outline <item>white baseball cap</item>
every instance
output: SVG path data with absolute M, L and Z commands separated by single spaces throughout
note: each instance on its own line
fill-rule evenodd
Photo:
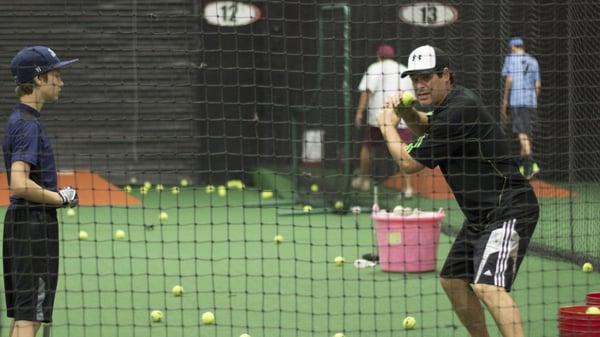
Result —
M 425 45 L 417 48 L 410 53 L 408 60 L 408 69 L 402 73 L 400 77 L 405 77 L 414 74 L 424 74 L 442 71 L 445 68 L 450 66 L 448 55 L 441 49 L 429 45 Z

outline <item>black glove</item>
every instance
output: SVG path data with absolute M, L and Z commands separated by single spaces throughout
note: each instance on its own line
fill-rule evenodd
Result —
M 63 188 L 58 191 L 59 194 L 63 200 L 63 202 L 62 206 L 65 207 L 75 207 L 78 205 L 79 201 L 78 196 L 76 190 L 69 186 Z

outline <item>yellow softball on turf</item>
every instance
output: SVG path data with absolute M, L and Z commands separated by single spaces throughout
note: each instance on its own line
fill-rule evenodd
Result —
M 312 192 L 316 193 L 317 192 L 319 191 L 319 187 L 318 184 L 312 184 L 310 188 Z
M 157 190 L 155 191 L 162 192 L 164 189 L 164 185 L 160 184 L 157 184 L 155 188 Z
M 86 231 L 82 230 L 79 233 L 79 239 L 83 241 L 88 239 L 88 233 Z
M 125 231 L 121 230 L 116 230 L 114 234 L 115 238 L 115 239 L 119 240 L 123 240 L 126 236 L 126 235 Z
M 410 330 L 414 329 L 416 326 L 416 319 L 410 315 L 403 320 L 403 325 L 405 329 Z
M 171 193 L 174 195 L 176 195 L 180 193 L 180 191 L 179 187 L 175 186 L 174 185 L 171 189 Z
M 281 235 L 279 234 L 275 236 L 273 240 L 276 244 L 279 244 L 283 242 L 284 241 L 284 237 Z
M 132 187 L 129 185 L 127 185 L 123 188 L 126 193 L 131 193 L 132 191 Z
M 76 215 L 76 213 L 74 209 L 73 208 L 69 208 L 66 212 L 66 215 L 72 217 Z
M 159 213 L 159 219 L 160 221 L 164 221 L 168 220 L 169 217 L 167 212 L 163 211 Z
M 582 271 L 586 273 L 589 273 L 593 271 L 593 265 L 591 263 L 587 262 L 582 265 Z
M 172 289 L 172 293 L 175 297 L 179 297 L 183 295 L 184 291 L 183 287 L 180 285 L 175 285 Z
M 153 312 L 152 310 L 150 317 L 151 315 L 151 320 L 154 322 L 158 322 L 162 321 L 162 320 L 164 316 L 162 312 L 163 311 L 158 310 L 154 310 Z
M 344 333 L 339 332 L 333 335 L 335 336 L 332 337 L 345 337 Z
M 309 213 L 312 212 L 312 208 L 313 209 L 311 205 L 305 205 L 303 208 L 303 212 L 305 213 Z
M 187 187 L 189 184 L 188 180 L 186 179 L 181 179 L 180 181 L 180 185 L 183 187 Z
M 267 190 L 265 190 L 261 192 L 261 198 L 264 199 L 269 199 L 273 198 L 273 191 Z
M 213 313 L 211 312 L 206 312 L 202 314 L 201 319 L 203 324 L 209 325 L 214 324 L 215 320 L 215 317 Z
M 341 256 L 337 256 L 334 260 L 334 261 L 337 266 L 341 266 L 345 263 L 345 259 Z

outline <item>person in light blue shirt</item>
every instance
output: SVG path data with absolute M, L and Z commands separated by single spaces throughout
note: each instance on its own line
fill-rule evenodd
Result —
M 530 136 L 531 132 L 531 120 L 537 109 L 539 95 L 541 91 L 541 80 L 538 63 L 536 59 L 525 51 L 523 40 L 517 37 L 510 39 L 509 44 L 512 53 L 506 56 L 502 70 L 502 75 L 505 79 L 503 101 L 501 113 L 501 119 L 506 125 L 512 118 L 512 130 L 516 135 L 517 133 L 521 148 L 520 152 L 521 158 L 519 166 L 519 170 L 526 178 L 530 179 L 540 171 L 539 165 L 532 159 L 532 149 Z

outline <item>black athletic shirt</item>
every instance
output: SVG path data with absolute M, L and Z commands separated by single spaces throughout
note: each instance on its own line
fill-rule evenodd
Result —
M 30 178 L 36 183 L 42 187 L 53 191 L 57 191 L 57 175 L 55 161 L 52 146 L 45 129 L 40 120 L 40 113 L 28 105 L 22 104 L 17 104 L 8 119 L 6 126 L 3 147 L 3 151 L 5 166 L 7 173 L 7 177 L 10 185 L 11 166 L 16 161 L 23 161 L 30 164 Z M 26 200 L 11 195 L 10 200 L 11 205 L 25 204 Z
M 487 112 L 480 99 L 473 91 L 460 86 L 454 86 L 443 103 L 430 114 L 428 127 L 423 135 L 407 148 L 413 158 L 429 168 L 439 166 L 458 203 L 470 223 L 482 223 L 490 221 L 490 215 L 501 209 L 511 209 L 511 204 L 525 194 L 533 193 L 528 181 L 519 173 L 516 162 L 511 155 L 508 141 L 498 122 Z

